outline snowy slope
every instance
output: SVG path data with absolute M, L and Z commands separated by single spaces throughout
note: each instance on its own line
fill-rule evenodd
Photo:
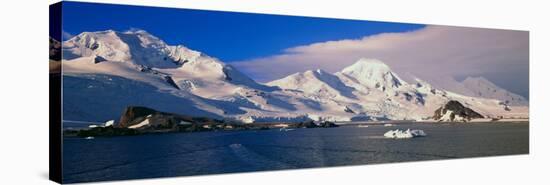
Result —
M 160 111 L 175 112 L 183 112 L 195 115 L 222 118 L 216 114 L 217 108 L 213 106 L 208 105 L 205 100 L 190 94 L 175 96 L 169 92 L 163 91 L 159 91 L 158 88 L 147 83 L 116 76 L 96 74 L 80 74 L 78 75 L 66 74 L 63 79 L 63 112 L 64 120 L 81 120 L 99 122 L 112 119 L 117 120 L 123 112 L 126 107 L 130 105 L 135 106 L 145 106 L 153 108 Z
M 103 121 L 117 118 L 126 106 L 144 106 L 165 112 L 217 118 L 237 119 L 246 122 L 299 121 L 310 120 L 350 121 L 357 120 L 411 119 L 418 120 L 430 117 L 436 109 L 450 100 L 456 100 L 486 116 L 527 117 L 528 107 L 502 104 L 500 100 L 467 96 L 439 89 L 419 79 L 411 83 L 405 82 L 382 61 L 371 59 L 360 59 L 354 64 L 334 74 L 321 70 L 312 70 L 294 74 L 266 84 L 257 83 L 234 67 L 198 51 L 192 50 L 182 45 L 170 46 L 158 38 L 142 30 L 122 32 L 109 30 L 97 32 L 85 32 L 63 42 L 64 102 L 64 119 L 83 121 Z
M 125 32 L 118 32 L 111 30 L 96 32 L 84 32 L 63 43 L 63 59 L 68 60 L 80 57 L 99 56 L 109 61 L 124 62 L 130 62 L 139 65 L 158 68 L 167 68 L 176 67 L 180 64 L 188 61 L 197 60 L 203 56 L 200 52 L 193 51 L 181 45 L 175 46 L 169 46 L 161 40 L 153 36 L 142 30 L 129 31 Z
M 501 101 L 505 103 L 506 102 L 511 105 L 524 106 L 528 106 L 529 103 L 527 99 L 521 96 L 506 90 L 498 86 L 486 79 L 482 77 L 468 77 L 462 81 L 458 81 L 451 77 L 442 77 L 433 81 L 432 84 L 438 88 L 468 96 L 485 98 L 496 99 Z
M 497 99 L 506 102 L 511 105 L 528 105 L 528 101 L 523 97 L 519 95 L 510 92 L 506 90 L 499 87 L 488 80 L 482 77 L 467 77 L 462 83 L 463 86 L 474 94 L 474 96 L 493 99 Z
M 292 89 L 301 91 L 308 94 L 312 94 L 316 95 L 321 98 L 337 98 L 344 97 L 352 99 L 356 98 L 352 93 L 355 89 L 351 87 L 347 86 L 336 76 L 320 69 L 314 71 L 310 70 L 302 73 L 296 73 L 279 80 L 273 81 L 268 83 L 268 85 L 282 87 L 286 89 Z

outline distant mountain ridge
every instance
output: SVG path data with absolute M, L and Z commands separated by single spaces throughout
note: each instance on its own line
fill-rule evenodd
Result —
M 467 77 L 463 80 L 459 81 L 451 77 L 442 77 L 434 81 L 433 85 L 441 89 L 458 93 L 463 95 L 477 97 L 495 99 L 499 100 L 503 102 L 507 102 L 511 105 L 526 106 L 530 105 L 528 99 L 522 96 L 502 88 L 491 82 L 487 79 L 483 77 L 479 76 L 477 77 Z
M 523 105 L 505 104 L 500 100 L 467 96 L 436 88 L 423 80 L 419 79 L 412 83 L 405 82 L 387 65 L 379 60 L 363 58 L 339 72 L 332 74 L 320 69 L 298 73 L 264 84 L 257 83 L 234 67 L 201 52 L 192 50 L 182 45 L 172 46 L 143 30 L 135 30 L 124 32 L 108 31 L 84 32 L 62 43 L 64 75 L 68 78 L 64 82 L 66 88 L 64 96 L 66 103 L 64 113 L 69 120 L 103 121 L 117 118 L 119 113 L 129 105 L 149 107 L 160 111 L 215 118 L 233 119 L 245 122 L 262 122 L 285 121 L 295 122 L 308 120 L 325 121 L 339 121 L 387 119 L 400 120 L 404 119 L 417 120 L 430 118 L 435 110 L 451 100 L 455 100 L 487 117 L 528 117 L 528 107 Z
M 508 91 L 496 85 L 483 77 L 468 77 L 462 81 L 463 86 L 470 90 L 474 95 L 479 97 L 497 99 L 512 105 L 528 105 L 528 100 L 521 96 L 514 93 Z

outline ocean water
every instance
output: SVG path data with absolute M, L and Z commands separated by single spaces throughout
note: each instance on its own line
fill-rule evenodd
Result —
M 334 128 L 297 129 L 289 131 L 270 130 L 181 133 L 87 139 L 64 137 L 63 150 L 63 179 L 65 183 L 148 178 L 213 174 L 306 168 L 372 164 L 413 161 L 451 159 L 473 157 L 524 154 L 529 153 L 529 123 L 491 123 L 445 124 L 410 123 L 397 125 L 393 127 L 384 127 L 380 125 L 359 128 L 355 126 L 345 126 Z M 404 129 L 421 129 L 428 133 L 427 137 L 408 139 L 388 139 L 381 137 L 386 131 L 397 128 Z

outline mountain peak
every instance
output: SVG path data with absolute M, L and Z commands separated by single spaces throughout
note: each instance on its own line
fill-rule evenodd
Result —
M 268 85 L 275 86 L 285 89 L 290 89 L 299 90 L 318 97 L 329 97 L 336 98 L 342 96 L 348 98 L 356 98 L 352 92 L 354 89 L 346 85 L 336 76 L 321 69 L 314 70 L 308 70 L 304 72 L 299 72 L 277 80 L 268 83 Z
M 304 74 L 308 74 L 318 76 L 318 75 L 331 74 L 321 69 L 317 69 L 315 70 L 308 70 L 302 73 Z
M 377 69 L 386 71 L 390 71 L 391 70 L 389 66 L 383 62 L 377 59 L 363 58 L 360 59 L 352 65 L 349 67 L 353 67 L 355 69 Z
M 87 32 L 83 32 L 68 40 L 75 39 L 90 37 L 97 37 L 99 35 L 108 35 L 106 34 L 112 35 L 118 33 L 115 31 L 110 29 L 108 30 L 107 30 L 91 32 L 85 31 Z
M 368 87 L 373 87 L 384 91 L 389 88 L 397 88 L 406 83 L 402 80 L 394 73 L 393 73 L 388 65 L 377 59 L 373 59 L 361 58 L 355 63 L 343 69 L 341 73 L 349 77 L 354 78 L 362 84 Z
M 315 71 L 316 73 L 321 74 L 326 73 L 321 69 L 316 69 Z
M 489 85 L 495 86 L 494 84 L 485 78 L 481 76 L 476 77 L 472 77 L 468 76 L 467 78 L 462 81 L 462 83 L 478 83 L 491 84 Z
M 145 30 L 136 28 L 132 28 L 128 30 L 123 33 L 137 33 L 146 34 L 150 34 Z
M 164 41 L 144 30 L 136 29 L 132 29 L 127 31 L 121 32 L 110 30 L 91 32 L 84 32 L 63 43 L 64 59 L 69 60 L 80 57 L 99 56 L 109 61 L 124 62 L 128 62 L 149 67 L 162 68 L 175 68 L 189 62 L 211 60 L 211 58 L 200 52 L 192 50 L 182 45 L 172 46 L 168 45 Z

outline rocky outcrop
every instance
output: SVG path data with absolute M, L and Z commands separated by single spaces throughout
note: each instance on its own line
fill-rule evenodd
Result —
M 97 64 L 98 63 L 108 61 L 106 59 L 100 56 L 95 56 L 94 59 L 94 63 Z
M 154 110 L 146 107 L 132 106 L 130 106 L 125 109 L 119 121 L 118 127 L 126 127 L 131 126 L 132 122 L 137 119 L 140 118 L 144 118 L 149 115 L 151 115 L 156 113 L 158 112 Z
M 61 72 L 61 43 L 58 41 L 50 37 L 49 40 L 49 73 L 59 75 Z
M 53 38 L 50 37 L 49 40 L 49 59 L 53 61 L 61 61 L 61 43 Z
M 179 90 L 180 90 L 180 88 L 173 79 L 172 77 L 167 75 L 168 76 L 164 76 L 164 80 L 173 87 Z
M 317 124 L 313 121 L 304 121 L 306 122 L 301 122 L 294 125 L 293 127 L 300 128 L 324 128 L 339 127 L 335 123 L 327 121 L 321 122 Z
M 154 133 L 192 132 L 197 132 L 223 130 L 261 130 L 273 128 L 281 128 L 272 124 L 258 123 L 252 123 L 246 124 L 238 121 L 230 120 L 220 120 L 203 117 L 194 117 L 163 112 L 158 111 L 150 108 L 137 106 L 129 106 L 124 111 L 120 119 L 118 124 L 114 124 L 114 121 L 110 121 L 102 126 L 96 126 L 85 129 L 74 131 L 68 130 L 65 135 L 84 137 L 104 137 L 119 136 L 136 135 Z M 339 127 L 335 123 L 327 121 L 316 123 L 312 120 L 298 123 L 289 123 L 288 128 L 324 128 Z
M 329 121 L 323 121 L 325 122 L 321 122 L 319 125 L 319 127 L 328 128 L 334 127 L 338 127 L 339 126 L 334 123 Z
M 126 128 L 142 130 L 150 130 L 157 131 L 161 130 L 166 131 L 179 131 L 182 127 L 186 128 L 190 126 L 197 126 L 210 125 L 221 124 L 223 121 L 204 117 L 193 117 L 185 115 L 181 115 L 172 113 L 161 112 L 150 108 L 137 106 L 128 106 L 124 111 L 120 119 L 117 127 L 122 128 Z
M 455 122 L 464 122 L 469 121 L 472 119 L 480 118 L 484 118 L 485 117 L 471 109 L 464 106 L 459 102 L 454 100 L 452 100 L 448 102 L 443 106 L 435 111 L 433 118 L 433 119 L 438 121 Z
M 142 129 L 149 128 L 164 128 L 168 129 L 174 127 L 178 124 L 182 122 L 194 122 L 194 119 L 192 117 L 175 114 L 162 112 L 151 109 L 146 107 L 132 106 L 128 106 L 124 111 L 121 117 L 119 122 L 118 127 L 125 128 L 138 128 Z M 208 121 L 207 119 L 203 121 Z

